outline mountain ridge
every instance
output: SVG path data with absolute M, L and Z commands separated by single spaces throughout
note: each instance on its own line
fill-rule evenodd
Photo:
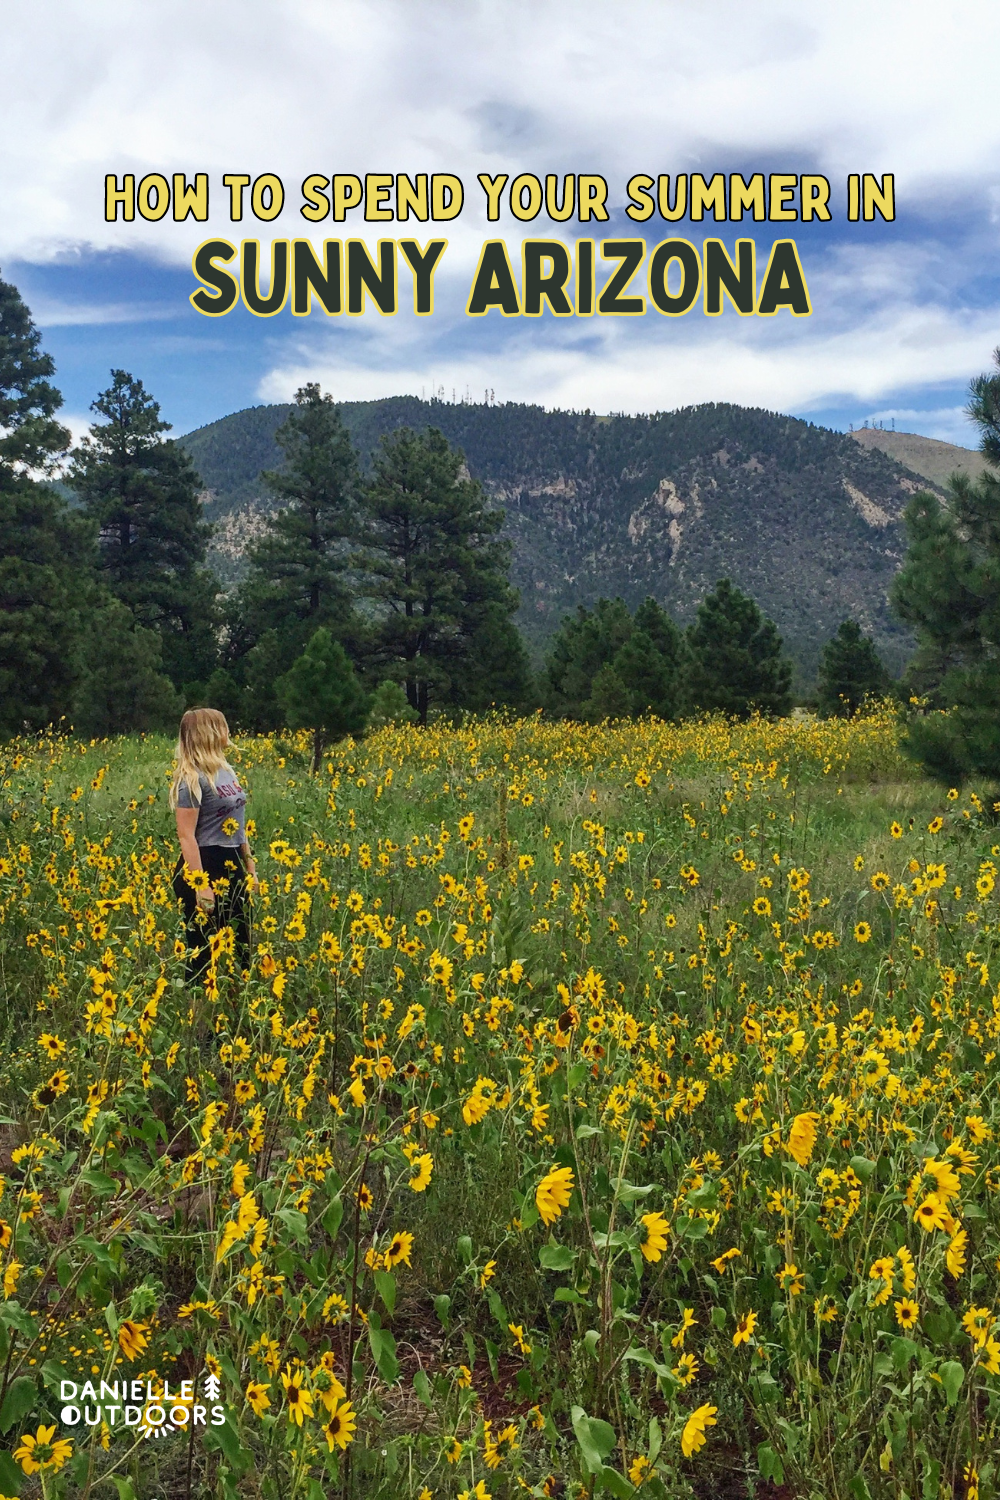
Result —
M 602 595 L 621 595 L 632 608 L 649 593 L 685 623 L 719 577 L 728 576 L 776 620 L 802 684 L 815 673 L 823 643 L 850 614 L 872 635 L 891 670 L 900 672 L 912 649 L 912 640 L 888 610 L 888 587 L 906 549 L 901 516 L 914 492 L 941 486 L 877 446 L 779 413 L 718 403 L 634 417 L 560 411 L 519 404 L 487 405 L 394 397 L 375 402 L 341 403 L 344 420 L 365 464 L 381 435 L 400 426 L 436 426 L 464 452 L 469 471 L 506 512 L 505 532 L 512 545 L 512 580 L 521 592 L 519 623 L 537 658 L 565 613 Z M 205 515 L 218 526 L 213 561 L 230 583 L 239 575 L 247 545 L 261 532 L 273 502 L 259 478 L 260 469 L 281 466 L 273 433 L 292 407 L 280 405 L 247 408 L 181 437 L 205 482 Z

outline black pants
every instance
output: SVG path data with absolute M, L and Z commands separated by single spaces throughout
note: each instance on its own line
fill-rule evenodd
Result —
M 198 907 L 195 891 L 184 877 L 183 855 L 178 859 L 173 876 L 173 890 L 182 904 L 188 950 L 187 983 L 201 982 L 208 967 L 210 956 L 209 940 L 213 933 L 226 926 L 233 928 L 235 943 L 235 959 L 238 968 L 248 968 L 250 959 L 249 914 L 245 868 L 241 849 L 222 846 L 199 846 L 202 865 L 213 884 L 221 878 L 229 881 L 228 889 L 221 893 L 217 892 L 213 910 L 205 913 Z

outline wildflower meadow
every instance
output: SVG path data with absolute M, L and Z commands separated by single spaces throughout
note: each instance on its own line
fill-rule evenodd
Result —
M 205 985 L 186 987 L 184 934 L 170 882 L 177 849 L 167 798 L 172 746 L 158 736 L 91 742 L 45 736 L 0 747 L 0 973 L 5 1001 L 0 1069 L 0 1493 L 25 1497 L 509 1500 L 516 1496 L 801 1497 L 805 1500 L 988 1500 L 1000 1491 L 1000 1098 L 999 823 L 988 789 L 935 787 L 899 752 L 897 716 L 889 706 L 857 718 L 576 724 L 497 718 L 385 729 L 330 749 L 314 777 L 307 734 L 239 739 L 231 758 L 249 792 L 249 836 L 259 865 L 249 968 L 241 971 L 230 930 L 215 931 Z

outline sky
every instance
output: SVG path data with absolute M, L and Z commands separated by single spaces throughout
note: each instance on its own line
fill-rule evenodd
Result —
M 339 401 L 408 393 L 610 412 L 656 411 L 718 400 L 769 408 L 844 430 L 867 420 L 975 447 L 977 436 L 964 411 L 970 377 L 989 368 L 1000 334 L 1000 112 L 993 103 L 1000 61 L 1000 7 L 988 0 L 754 0 L 306 0 L 35 0 L 27 7 L 5 0 L 0 101 L 0 276 L 19 287 L 55 360 L 67 424 L 79 435 L 112 367 L 140 376 L 179 434 L 246 406 L 289 399 L 300 384 L 315 379 Z M 812 316 L 741 317 L 729 306 L 721 316 L 562 318 L 469 318 L 464 311 L 483 240 L 504 237 L 517 264 L 521 238 L 645 237 L 649 246 L 673 236 L 755 239 L 759 272 L 775 238 L 795 238 L 811 296 Z M 409 272 L 401 272 L 399 314 L 256 318 L 242 308 L 215 320 L 191 308 L 193 250 L 204 239 L 258 237 L 265 254 L 272 238 L 361 237 L 374 255 L 378 237 L 449 238 L 436 280 L 433 316 L 412 314 Z M 635 224 L 624 216 L 627 180 L 637 173 L 821 173 L 832 182 L 831 223 Z M 332 173 L 455 173 L 466 188 L 462 215 L 445 226 L 366 223 L 359 208 L 342 224 L 307 224 L 299 212 L 304 177 Z M 610 183 L 608 225 L 517 221 L 507 210 L 490 225 L 477 173 L 600 173 Z M 209 173 L 211 219 L 104 222 L 104 174 Z M 287 194 L 279 219 L 231 224 L 221 175 L 277 173 Z M 849 172 L 894 173 L 896 221 L 846 222 L 846 183 Z

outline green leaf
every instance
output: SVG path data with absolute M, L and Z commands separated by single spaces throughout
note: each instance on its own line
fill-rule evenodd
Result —
M 118 1492 L 119 1500 L 138 1500 L 131 1481 L 128 1477 L 115 1475 L 110 1476 Z
M 19 1495 L 24 1479 L 23 1472 L 13 1459 L 12 1455 L 5 1451 L 0 1451 L 0 1493 L 13 1497 Z
M 487 1295 L 491 1312 L 502 1329 L 506 1332 L 509 1320 L 506 1309 L 498 1293 L 491 1289 Z
M 541 1246 L 539 1253 L 539 1262 L 542 1269 L 556 1271 L 566 1271 L 572 1268 L 573 1260 L 573 1253 L 569 1247 L 552 1244 Z
M 726 1312 L 724 1308 L 717 1306 L 712 1308 L 710 1316 L 713 1326 L 720 1331 L 725 1328 L 726 1322 Z
M 390 1316 L 394 1311 L 396 1299 L 397 1286 L 395 1277 L 391 1272 L 379 1270 L 374 1272 L 374 1277 L 376 1288 Z
M 583 1296 L 574 1289 L 567 1287 L 558 1287 L 554 1294 L 554 1301 L 558 1303 L 571 1304 L 588 1305 L 587 1298 Z
M 112 1300 L 106 1304 L 104 1311 L 105 1320 L 113 1338 L 117 1338 L 120 1321 L 114 1301 Z
M 876 1170 L 876 1163 L 865 1157 L 857 1156 L 851 1158 L 850 1165 L 862 1182 L 867 1183 L 872 1177 Z
M 415 1393 L 428 1410 L 433 1410 L 433 1394 L 430 1381 L 425 1371 L 421 1368 L 416 1371 L 413 1378 L 413 1386 Z
M 717 1205 L 719 1191 L 718 1186 L 715 1182 L 706 1182 L 700 1187 L 688 1193 L 686 1197 L 687 1204 L 695 1208 L 713 1208 Z
M 130 1232 L 130 1238 L 132 1242 L 155 1258 L 162 1259 L 165 1253 L 164 1247 L 150 1235 L 141 1229 L 135 1229 Z
M 918 1346 L 911 1340 L 904 1337 L 895 1337 L 892 1342 L 890 1349 L 891 1358 L 896 1371 L 901 1373 L 912 1358 L 918 1354 Z
M 780 1459 L 769 1443 L 763 1443 L 757 1446 L 757 1458 L 760 1477 L 778 1484 L 782 1484 L 784 1480 L 784 1470 Z
M 576 1129 L 575 1133 L 576 1139 L 582 1141 L 604 1133 L 598 1127 L 584 1123 L 581 1123 Z
M 228 1416 L 223 1424 L 213 1429 L 218 1439 L 219 1445 L 227 1461 L 237 1474 L 242 1474 L 248 1469 L 252 1461 L 252 1454 L 241 1445 L 238 1433 L 233 1425 L 231 1416 Z
M 106 1174 L 91 1168 L 80 1172 L 79 1181 L 92 1189 L 97 1196 L 102 1197 L 111 1195 L 118 1190 L 119 1184 L 115 1179 Z
M 568 1089 L 572 1090 L 578 1088 L 586 1078 L 591 1065 L 586 1062 L 576 1062 L 568 1071 L 567 1078 Z
M 336 1239 L 344 1214 L 344 1205 L 339 1195 L 332 1199 L 321 1219 L 324 1230 L 331 1241 Z
M 596 1348 L 600 1338 L 600 1333 L 594 1329 L 588 1329 L 584 1335 L 583 1343 L 592 1357 L 596 1358 Z
M 436 1315 L 443 1328 L 447 1329 L 451 1302 L 451 1298 L 446 1294 L 439 1294 L 434 1297 L 433 1302 Z
M 29 1412 L 37 1405 L 38 1393 L 35 1380 L 27 1376 L 20 1376 L 13 1381 L 8 1388 L 0 1412 L 0 1431 L 5 1434 Z
M 485 1342 L 489 1366 L 494 1383 L 498 1382 L 498 1359 L 499 1349 L 497 1345 L 487 1338 Z
M 948 1361 L 941 1365 L 938 1372 L 946 1393 L 948 1404 L 952 1406 L 956 1405 L 965 1374 L 963 1365 L 956 1361 Z
M 380 1374 L 386 1383 L 392 1385 L 399 1379 L 400 1368 L 396 1353 L 396 1343 L 390 1331 L 372 1326 L 371 1317 L 369 1317 L 368 1333 L 373 1356 Z
M 609 1467 L 602 1467 L 599 1474 L 601 1489 L 618 1497 L 622 1500 L 629 1500 L 638 1493 L 627 1478 L 616 1470 Z
M 307 1218 L 301 1211 L 290 1207 L 277 1210 L 276 1215 L 287 1227 L 292 1237 L 297 1243 L 308 1244 Z
M 650 1351 L 641 1346 L 631 1346 L 626 1351 L 623 1358 L 641 1365 L 655 1372 L 658 1377 L 666 1379 L 671 1373 L 668 1367 L 658 1362 Z
M 524 1204 L 520 1217 L 521 1217 L 522 1230 L 526 1231 L 535 1225 L 540 1220 L 540 1213 L 533 1199 Z
M 616 1194 L 619 1201 L 625 1204 L 629 1204 L 646 1198 L 653 1190 L 653 1184 L 640 1187 L 627 1183 L 623 1183 Z
M 603 1468 L 603 1460 L 614 1448 L 616 1440 L 613 1428 L 607 1423 L 599 1419 L 589 1418 L 582 1407 L 574 1405 L 571 1410 L 571 1418 L 573 1429 L 583 1455 L 585 1466 L 589 1474 L 599 1474 Z
M 473 1246 L 471 1237 L 467 1235 L 463 1235 L 458 1238 L 457 1245 L 458 1254 L 466 1266 L 471 1264 L 473 1253 Z
M 662 1433 L 658 1419 L 654 1415 L 649 1422 L 648 1457 L 651 1464 L 655 1464 L 662 1447 Z

